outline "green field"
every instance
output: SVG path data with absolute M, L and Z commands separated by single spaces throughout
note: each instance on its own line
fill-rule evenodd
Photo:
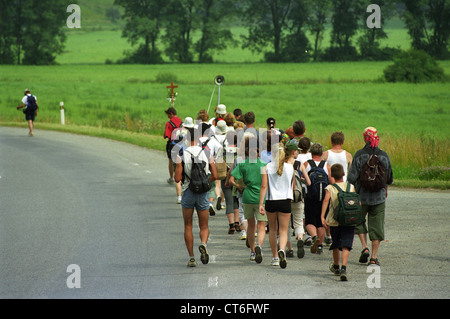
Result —
M 92 31 L 96 26 L 90 25 L 85 29 L 69 32 L 65 52 L 57 58 L 57 66 L 0 66 L 0 125 L 25 125 L 24 116 L 14 108 L 19 104 L 25 88 L 30 88 L 39 99 L 40 111 L 36 124 L 36 128 L 53 129 L 118 139 L 163 151 L 165 143 L 161 136 L 166 120 L 164 111 L 169 106 L 166 87 L 172 81 L 179 85 L 176 106 L 180 117 L 195 116 L 200 109 L 207 108 L 215 86 L 213 82 L 215 75 L 225 75 L 226 83 L 221 90 L 221 100 L 231 112 L 234 108 L 255 112 L 257 126 L 264 127 L 266 118 L 272 115 L 277 121 L 277 126 L 285 130 L 297 119 L 305 120 L 308 136 L 330 148 L 329 136 L 335 131 L 343 131 L 346 137 L 345 148 L 353 153 L 362 146 L 362 130 L 368 126 L 377 126 L 381 139 L 380 146 L 390 154 L 394 169 L 395 184 L 401 186 L 421 186 L 449 188 L 450 82 L 423 84 L 386 83 L 381 80 L 383 69 L 392 62 L 315 63 L 289 64 L 258 63 L 262 56 L 237 47 L 228 49 L 215 56 L 216 64 L 115 65 L 104 65 L 105 60 L 115 61 L 123 56 L 123 51 L 130 48 L 126 40 L 120 37 L 122 32 L 110 25 L 107 29 Z M 406 31 L 393 24 L 387 32 L 389 37 L 385 44 L 408 49 L 409 41 Z M 59 124 L 59 102 L 64 100 L 67 126 L 63 127 Z M 439 61 L 446 74 L 450 75 L 450 61 Z M 233 32 L 237 34 L 245 32 L 243 28 L 236 27 Z M 218 99 L 215 94 L 210 115 Z M 323 47 L 328 40 L 325 36 Z

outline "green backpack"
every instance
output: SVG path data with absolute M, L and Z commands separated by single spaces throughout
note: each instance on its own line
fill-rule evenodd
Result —
M 334 212 L 334 219 L 338 222 L 340 226 L 356 226 L 362 222 L 362 211 L 360 203 L 360 198 L 358 193 L 350 191 L 351 184 L 347 183 L 346 191 L 344 191 L 336 184 L 332 184 L 339 192 L 337 196 L 339 203 Z

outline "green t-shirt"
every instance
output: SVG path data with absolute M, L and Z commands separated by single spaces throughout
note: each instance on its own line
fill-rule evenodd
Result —
M 240 180 L 242 178 L 244 183 L 246 187 L 243 193 L 242 202 L 246 204 L 259 204 L 260 191 L 262 179 L 262 175 L 261 173 L 262 169 L 267 163 L 258 158 L 256 162 L 252 161 L 252 162 L 248 159 L 238 164 L 231 174 L 236 180 Z

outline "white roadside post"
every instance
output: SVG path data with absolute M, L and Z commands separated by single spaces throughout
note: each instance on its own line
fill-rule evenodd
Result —
M 65 125 L 65 121 L 64 106 L 64 102 L 60 102 L 60 106 L 61 118 L 61 124 L 64 125 Z

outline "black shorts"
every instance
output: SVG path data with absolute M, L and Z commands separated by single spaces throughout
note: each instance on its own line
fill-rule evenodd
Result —
M 352 248 L 354 236 L 354 231 L 355 227 L 349 226 L 351 227 L 345 227 L 343 226 L 333 227 L 334 226 L 330 227 L 330 232 L 332 239 L 332 245 L 330 246 L 330 250 L 337 249 L 338 249 L 342 251 L 343 246 L 349 250 L 353 249 Z
M 35 121 L 36 111 L 33 111 L 31 112 L 27 110 L 23 113 L 25 113 L 26 120 L 29 121 L 30 121 L 30 120 L 34 122 Z
M 265 205 L 265 210 L 268 212 L 276 212 L 287 213 L 291 213 L 291 202 L 290 198 L 285 200 L 266 200 Z
M 173 145 L 171 140 L 170 139 L 167 141 L 166 148 L 166 152 L 168 159 L 172 159 L 172 149 L 174 145 Z

